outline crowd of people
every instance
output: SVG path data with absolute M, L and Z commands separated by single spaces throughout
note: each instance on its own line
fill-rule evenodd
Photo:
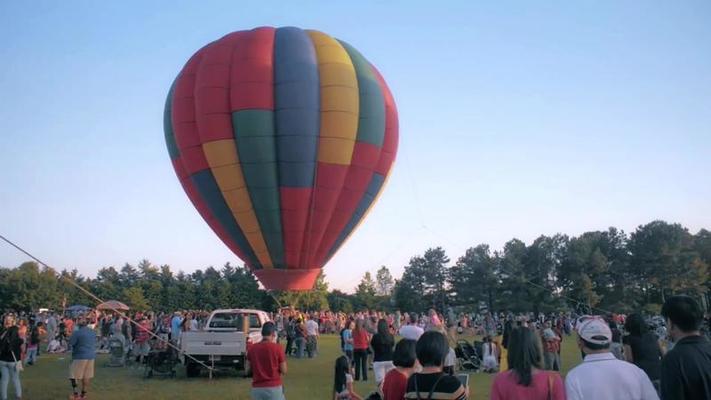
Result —
M 67 348 L 71 349 L 71 361 L 69 375 L 73 399 L 85 399 L 94 373 L 94 363 L 97 345 L 96 336 L 93 328 L 88 326 L 90 319 L 85 315 L 79 315 L 74 318 L 61 318 L 54 332 L 54 320 L 46 330 L 46 322 L 40 315 L 34 315 L 29 317 L 22 315 L 18 322 L 16 314 L 8 313 L 2 316 L 3 325 L 0 331 L 0 399 L 8 400 L 8 389 L 11 381 L 14 388 L 16 400 L 22 399 L 22 389 L 20 374 L 25 368 L 34 365 L 41 351 L 40 344 L 49 334 L 53 340 L 66 341 Z M 48 319 L 52 320 L 52 315 Z
M 208 314 L 203 312 L 176 312 L 172 314 L 158 313 L 134 313 L 130 316 L 114 312 L 89 311 L 89 312 L 68 313 L 40 312 L 31 314 L 7 312 L 2 315 L 3 326 L 0 330 L 0 400 L 7 400 L 10 383 L 14 389 L 16 399 L 22 399 L 22 387 L 20 374 L 24 369 L 34 365 L 42 352 L 53 353 L 71 353 L 71 361 L 69 374 L 73 397 L 77 399 L 85 399 L 94 373 L 94 362 L 97 353 L 105 353 L 109 351 L 109 341 L 116 341 L 121 343 L 126 355 L 132 354 L 140 364 L 150 348 L 148 343 L 152 333 L 177 340 L 183 330 L 200 330 Z M 130 317 L 137 324 L 130 324 Z M 43 349 L 42 343 L 47 343 Z
M 481 336 L 475 351 L 481 362 L 476 372 L 496 373 L 491 386 L 491 399 L 501 400 L 510 399 L 711 399 L 711 345 L 704 332 L 708 325 L 697 302 L 687 296 L 675 296 L 666 300 L 659 317 L 651 319 L 640 314 L 593 316 L 564 312 L 546 315 L 499 313 L 456 313 L 451 309 L 421 313 L 382 312 L 369 310 L 350 313 L 321 312 L 302 312 L 289 308 L 278 310 L 262 328 L 263 342 L 252 345 L 247 353 L 253 375 L 252 399 L 284 399 L 282 375 L 287 373 L 287 358 L 319 357 L 319 341 L 322 334 L 338 334 L 342 354 L 334 360 L 333 396 L 335 400 L 358 399 L 465 399 L 478 388 L 469 386 L 466 370 L 462 370 L 461 338 Z M 10 313 L 3 315 L 0 333 L 0 400 L 7 400 L 9 387 L 14 388 L 16 399 L 22 398 L 21 371 L 35 365 L 43 352 L 71 352 L 72 360 L 69 377 L 74 398 L 85 398 L 94 374 L 94 361 L 97 352 L 107 352 L 111 341 L 120 341 L 139 364 L 150 349 L 149 342 L 153 336 L 178 344 L 182 332 L 203 329 L 210 313 L 203 311 L 178 311 L 170 313 L 136 312 L 128 316 L 92 311 L 74 316 L 40 313 L 30 315 Z M 575 340 L 582 362 L 562 377 L 561 344 L 563 340 Z M 353 382 L 374 381 L 372 393 L 357 393 Z
M 286 351 L 275 356 L 278 363 L 272 362 L 272 382 L 279 382 L 268 395 L 253 395 L 255 399 L 284 399 L 281 374 L 286 371 L 286 356 L 292 355 L 291 346 L 296 341 L 307 342 L 309 336 L 318 337 L 318 332 L 339 332 L 342 354 L 335 360 L 333 400 L 374 399 L 396 400 L 409 399 L 467 399 L 476 388 L 469 387 L 467 374 L 457 374 L 456 347 L 458 335 L 469 333 L 483 335 L 481 371 L 497 373 L 492 382 L 490 398 L 494 400 L 523 399 L 541 400 L 634 399 L 642 400 L 669 399 L 711 399 L 711 343 L 704 333 L 708 320 L 695 300 L 686 296 L 674 296 L 666 300 L 661 313 L 663 323 L 645 318 L 641 314 L 600 316 L 563 313 L 532 318 L 528 315 L 453 315 L 450 309 L 447 317 L 432 310 L 425 314 L 407 314 L 366 311 L 349 314 L 282 312 L 271 322 L 265 340 L 277 342 L 280 336 L 287 338 Z M 583 362 L 570 370 L 564 380 L 561 374 L 561 340 L 573 334 Z M 376 390 L 366 396 L 356 391 L 352 382 L 367 381 L 371 368 Z M 305 321 L 312 321 L 316 334 L 312 335 L 304 328 Z M 502 366 L 502 353 L 507 354 Z M 284 332 L 269 336 L 268 332 Z

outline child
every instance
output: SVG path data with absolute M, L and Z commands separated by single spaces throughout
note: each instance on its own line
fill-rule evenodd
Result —
M 455 372 L 456 356 L 455 350 L 450 345 L 448 353 L 443 364 L 443 372 L 446 374 L 451 375 L 453 376 Z
M 363 400 L 353 389 L 353 378 L 351 371 L 350 360 L 345 356 L 340 356 L 336 361 L 335 366 L 334 389 L 334 400 Z
M 64 349 L 60 343 L 58 336 L 50 340 L 47 351 L 49 353 L 63 353 Z
M 491 336 L 484 336 L 483 351 L 483 358 L 482 365 L 484 372 L 490 373 L 494 373 L 498 371 L 499 365 L 499 353 L 498 345 L 494 342 L 492 340 Z
M 354 361 L 353 356 L 353 349 L 354 351 L 353 342 L 353 338 L 352 331 L 354 327 L 354 322 L 349 320 L 346 324 L 341 334 L 341 338 L 343 343 L 342 347 L 345 354 L 349 359 L 352 366 Z
M 444 360 L 443 367 L 443 371 L 445 374 L 453 376 L 455 372 L 456 356 L 455 351 L 453 347 L 456 346 L 454 336 L 449 335 L 443 328 L 441 332 L 446 336 L 449 347 L 448 353 Z

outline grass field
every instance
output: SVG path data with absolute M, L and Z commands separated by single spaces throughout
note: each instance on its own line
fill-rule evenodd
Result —
M 250 381 L 236 375 L 223 375 L 209 381 L 207 377 L 187 379 L 183 368 L 178 368 L 178 376 L 174 379 L 157 377 L 150 379 L 143 379 L 143 370 L 138 368 L 112 368 L 104 366 L 108 359 L 106 355 L 100 355 L 96 364 L 96 374 L 90 394 L 90 400 L 118 400 L 141 399 L 159 400 L 228 399 L 249 400 Z M 333 371 L 334 360 L 340 353 L 338 336 L 323 336 L 319 342 L 321 354 L 315 359 L 288 359 L 289 372 L 284 381 L 287 399 L 291 400 L 332 399 Z M 69 355 L 50 355 L 42 354 L 37 364 L 26 368 L 21 377 L 25 400 L 50 400 L 67 399 L 70 393 L 70 387 L 67 377 L 69 361 Z M 490 387 L 494 375 L 479 373 L 470 376 L 471 395 L 469 399 L 488 399 Z M 565 372 L 580 362 L 580 354 L 575 345 L 573 337 L 565 337 L 563 343 L 562 363 Z M 374 389 L 372 371 L 370 371 L 370 382 L 356 382 L 356 390 L 360 395 L 365 395 Z

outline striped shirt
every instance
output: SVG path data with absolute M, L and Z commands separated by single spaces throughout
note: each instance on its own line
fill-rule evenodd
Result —
M 467 399 L 466 390 L 465 388 L 456 377 L 440 373 L 421 374 L 423 373 L 413 374 L 408 380 L 405 399 L 412 400 L 419 400 L 417 399 L 427 400 L 431 390 L 432 392 L 431 400 L 463 400 Z

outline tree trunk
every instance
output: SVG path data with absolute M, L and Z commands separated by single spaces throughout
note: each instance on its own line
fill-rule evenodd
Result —
M 492 311 L 494 310 L 493 305 L 493 293 L 490 287 L 488 290 L 488 300 L 489 310 Z

